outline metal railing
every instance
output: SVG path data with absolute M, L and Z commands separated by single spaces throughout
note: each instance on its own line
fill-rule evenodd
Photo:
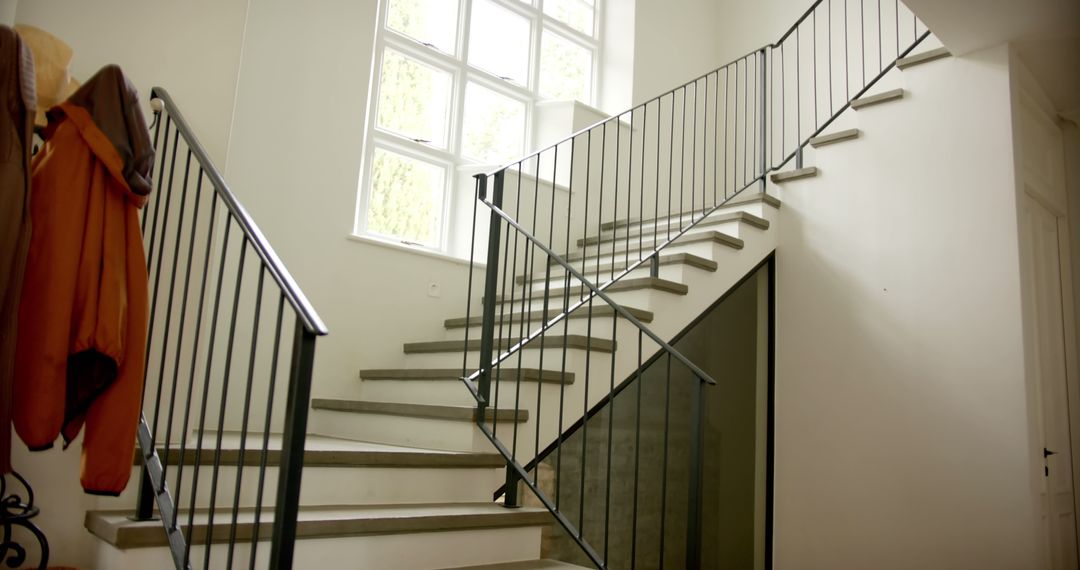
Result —
M 570 520 L 560 502 L 561 492 L 542 489 L 537 454 L 545 448 L 560 461 L 568 425 L 612 400 L 617 386 L 641 377 L 643 364 L 661 354 L 675 367 L 683 367 L 699 381 L 688 409 L 673 409 L 666 400 L 664 413 L 691 417 L 687 478 L 686 567 L 700 566 L 702 389 L 715 382 L 608 295 L 634 274 L 657 284 L 664 251 L 738 197 L 747 197 L 751 188 L 764 193 L 767 176 L 792 161 L 801 169 L 803 148 L 930 34 L 902 3 L 877 0 L 818 0 L 775 42 L 493 172 L 477 176 L 465 336 L 480 335 L 479 353 L 463 355 L 462 378 L 478 403 L 477 425 L 507 460 L 506 503 L 516 505 L 519 481 L 532 490 L 597 568 L 609 568 L 607 517 L 599 551 L 583 530 L 586 478 L 576 482 L 580 499 L 577 520 Z M 559 381 L 557 403 L 538 381 L 535 394 L 524 395 L 520 373 L 502 378 L 502 366 L 516 358 L 518 371 L 527 365 L 556 368 Z M 471 316 L 476 255 L 485 259 L 480 316 Z M 671 460 L 665 438 L 662 469 L 666 475 Z M 584 377 L 583 387 L 568 387 L 570 377 Z M 659 506 L 661 526 L 669 519 L 665 506 Z M 609 423 L 607 462 L 611 462 L 611 428 Z M 639 516 L 635 473 L 634 517 Z M 599 373 L 605 381 L 598 389 L 595 379 Z M 610 494 L 610 473 L 604 491 Z
M 150 283 L 150 313 L 142 416 L 138 429 L 138 463 L 143 466 L 135 519 L 152 520 L 155 503 L 177 569 L 186 569 L 201 561 L 203 568 L 255 567 L 260 542 L 270 541 L 269 567 L 284 569 L 292 566 L 316 337 L 328 334 L 325 326 L 253 220 L 222 177 L 168 92 L 158 86 L 153 89 L 156 194 L 143 212 L 142 223 Z M 282 331 L 293 326 L 292 347 L 282 347 Z M 276 494 L 268 470 L 274 463 L 278 468 Z M 278 381 L 279 369 L 287 366 L 287 379 Z

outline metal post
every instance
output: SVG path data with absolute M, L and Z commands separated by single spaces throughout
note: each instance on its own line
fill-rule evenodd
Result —
M 657 250 L 652 256 L 649 261 L 650 262 L 649 271 L 649 276 L 653 278 L 658 278 L 659 274 L 660 264 L 659 253 Z
M 767 65 L 766 48 L 762 48 L 759 53 L 760 63 L 759 67 L 760 73 L 760 90 L 761 94 L 760 99 L 760 131 L 761 135 L 760 146 L 761 155 L 760 160 L 761 190 L 763 194 L 766 190 L 766 173 L 768 169 L 768 151 L 767 120 L 768 105 L 767 92 L 767 73 L 768 69 Z
M 799 145 L 796 150 L 796 169 L 803 169 L 803 147 L 801 141 L 797 141 Z
M 306 432 L 311 390 L 314 353 L 316 335 L 308 330 L 298 320 L 295 331 L 280 462 L 278 489 L 271 541 L 270 570 L 286 570 L 292 568 L 292 564 L 295 545 Z
M 501 227 L 502 219 L 492 211 L 490 216 L 487 261 L 483 305 L 479 370 L 478 392 L 482 399 L 478 404 L 476 419 L 481 425 L 485 420 L 485 411 L 490 400 L 491 368 L 493 354 L 496 300 L 498 289 L 498 275 Z M 502 207 L 504 172 L 500 171 L 494 175 L 494 190 L 491 203 L 498 208 Z M 479 184 L 479 195 L 481 200 L 486 199 L 486 177 L 478 174 Z
M 519 499 L 519 485 L 520 477 L 516 470 L 512 464 L 508 464 L 506 470 L 504 504 L 503 506 L 507 508 L 520 508 L 521 506 Z
M 154 520 L 153 511 L 155 498 L 152 483 L 150 479 L 150 474 L 146 466 L 144 451 L 137 447 L 140 458 L 141 469 L 140 484 L 137 497 L 137 501 L 135 514 L 132 520 L 139 521 L 147 521 Z
M 704 419 L 704 396 L 705 382 L 698 378 L 698 385 L 693 392 L 690 431 L 690 457 L 688 491 L 688 508 L 686 562 L 686 569 L 701 569 L 701 535 L 702 505 L 701 496 L 703 475 Z

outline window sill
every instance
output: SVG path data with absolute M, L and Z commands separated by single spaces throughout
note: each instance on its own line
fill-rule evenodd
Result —
M 443 253 L 420 248 L 403 244 L 388 240 L 370 236 L 359 235 L 350 233 L 345 238 L 350 241 L 374 245 L 402 252 L 416 255 L 450 262 L 466 266 L 471 265 L 469 260 Z M 486 264 L 479 262 L 475 262 L 473 266 L 482 269 L 486 268 Z

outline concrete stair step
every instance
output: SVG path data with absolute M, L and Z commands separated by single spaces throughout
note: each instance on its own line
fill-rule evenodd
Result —
M 779 183 L 817 176 L 820 172 L 817 167 L 807 167 L 798 169 L 773 173 L 770 178 L 773 183 Z
M 736 208 L 748 205 L 764 204 L 774 208 L 780 208 L 781 204 L 780 200 L 770 195 L 756 192 L 751 194 L 734 196 L 728 202 L 724 204 L 722 208 Z M 622 219 L 603 223 L 600 229 L 607 231 L 630 224 L 634 225 L 655 223 L 670 218 L 678 218 L 680 214 L 676 213 L 669 215 L 663 215 L 658 217 Z M 690 215 L 700 216 L 709 210 L 698 210 L 682 213 L 683 216 Z
M 622 279 L 604 290 L 605 293 L 611 293 L 644 290 L 654 290 L 681 295 L 685 295 L 688 291 L 688 287 L 684 284 L 659 278 L 646 277 Z M 579 297 L 591 290 L 582 285 L 571 286 L 568 291 L 571 298 L 571 302 L 575 302 L 575 296 Z M 567 292 L 565 288 L 560 286 L 549 289 L 546 294 L 552 299 L 560 300 Z M 544 289 L 534 289 L 526 299 L 543 299 L 545 295 Z M 500 295 L 496 297 L 496 303 L 511 302 L 511 295 Z M 519 296 L 515 296 L 512 301 L 517 302 L 522 300 Z M 605 304 L 603 300 L 597 299 L 598 303 Z
M 651 229 L 630 231 L 628 235 L 624 233 L 614 232 L 604 236 L 596 236 L 578 239 L 576 244 L 580 247 L 591 245 L 601 244 L 642 237 L 649 238 L 650 243 L 654 236 L 661 240 L 667 239 L 665 235 L 668 226 L 680 227 L 678 219 L 674 218 L 669 223 L 658 226 L 655 232 Z M 766 230 L 769 226 L 768 220 L 742 211 L 737 211 L 713 215 L 699 221 L 694 228 L 701 228 L 729 222 L 740 222 L 759 229 Z M 684 220 L 681 225 L 689 225 L 690 220 Z
M 447 381 L 460 382 L 461 368 L 448 369 L 444 368 L 418 369 L 371 369 L 359 371 L 359 377 L 366 381 L 390 380 L 395 381 Z M 518 369 L 514 368 L 502 368 L 499 375 L 499 381 L 517 381 L 519 374 L 523 382 L 536 382 L 560 384 L 573 384 L 575 375 L 571 372 L 562 373 L 556 370 L 540 370 L 533 368 Z
M 705 231 L 685 234 L 673 242 L 670 247 L 706 242 L 711 242 L 725 245 L 734 249 L 741 249 L 745 246 L 743 240 L 718 231 Z M 636 252 L 652 250 L 655 246 L 654 241 L 650 239 L 639 245 L 631 245 L 631 247 L 604 251 L 581 251 L 575 252 L 566 257 L 566 261 L 571 262 L 600 257 L 611 257 L 615 258 Z M 660 244 L 667 240 L 660 240 Z M 550 264 L 556 264 L 553 260 Z
M 861 97 L 857 99 L 852 100 L 851 105 L 851 109 L 858 110 L 868 107 L 884 103 L 901 99 L 904 95 L 904 90 L 901 88 L 897 88 L 874 95 Z
M 459 329 L 469 327 L 479 327 L 482 322 L 482 316 L 478 315 L 470 317 L 458 317 L 443 321 L 446 329 Z M 506 320 L 512 316 L 515 323 L 524 318 L 530 323 L 538 325 L 545 316 L 542 310 L 525 313 L 516 311 L 505 316 Z M 639 320 L 643 322 L 651 322 L 655 316 L 651 311 L 624 306 L 623 308 Z M 546 316 L 547 321 L 562 313 L 562 294 L 557 298 L 552 298 Z M 593 308 L 593 317 L 604 316 L 611 316 L 615 312 L 613 308 L 605 304 L 605 305 Z M 570 314 L 570 318 L 581 318 L 589 316 L 586 312 L 576 311 Z
M 907 56 L 898 60 L 896 64 L 898 69 L 903 70 L 923 63 L 927 63 L 932 61 L 951 56 L 951 52 L 945 47 L 940 47 L 935 49 L 917 54 Z
M 554 521 L 546 509 L 532 508 L 507 509 L 494 503 L 389 505 L 317 507 L 301 507 L 298 518 L 297 535 L 298 540 L 372 535 L 404 534 L 547 525 Z M 161 521 L 131 521 L 131 511 L 87 511 L 84 527 L 91 533 L 112 546 L 123 549 L 168 546 L 168 536 L 163 531 Z M 231 509 L 218 509 L 211 521 L 208 510 L 200 509 L 196 512 L 189 542 L 195 544 L 218 543 L 226 543 L 230 537 Z M 270 540 L 274 514 L 272 509 L 263 509 L 258 523 L 255 522 L 254 509 L 239 509 L 235 534 L 238 540 L 250 541 L 256 530 L 261 540 Z
M 678 252 L 676 253 L 661 253 L 659 257 L 659 266 L 685 265 L 712 272 L 716 271 L 718 267 L 717 262 L 698 255 L 686 252 Z M 638 261 L 632 258 L 628 264 L 625 259 L 612 262 L 601 263 L 598 269 L 596 264 L 589 264 L 585 266 L 586 277 L 595 276 L 595 272 L 608 273 L 621 271 Z M 560 280 L 565 277 L 565 270 L 553 270 L 552 278 Z M 534 276 L 534 283 L 542 283 L 544 275 Z M 525 282 L 525 276 L 517 276 L 517 284 Z M 643 268 L 647 270 L 649 265 L 646 263 L 639 266 L 639 269 Z
M 858 128 L 852 128 L 825 135 L 821 135 L 810 139 L 810 145 L 815 148 L 858 138 L 861 134 Z
M 546 335 L 544 343 L 545 348 L 558 349 L 564 348 L 590 350 L 600 352 L 613 352 L 616 347 L 614 341 L 603 339 L 571 334 L 572 335 Z M 442 353 L 461 353 L 465 351 L 475 351 L 480 349 L 480 338 L 472 338 L 467 341 L 461 340 L 429 341 L 422 342 L 406 343 L 404 349 L 405 354 Z M 496 340 L 494 347 L 497 350 L 506 350 L 519 342 L 522 338 L 505 338 Z M 539 348 L 541 343 L 537 340 L 531 343 L 525 348 Z
M 309 468 L 324 467 L 353 468 L 361 467 L 411 468 L 415 467 L 447 468 L 500 467 L 506 462 L 498 453 L 456 453 L 354 441 L 309 434 L 305 442 L 304 465 Z M 248 467 L 261 465 L 263 458 L 261 434 L 249 434 L 245 441 L 245 448 L 241 452 L 238 435 L 230 434 L 223 444 L 218 459 L 221 464 L 234 466 L 239 463 Z M 168 449 L 158 448 L 159 456 L 168 466 L 200 464 L 208 467 L 214 463 L 216 453 L 214 449 L 197 449 L 186 447 L 182 451 L 178 445 Z M 281 465 L 281 436 L 274 435 L 269 439 L 265 462 L 268 467 Z M 135 465 L 140 463 L 136 449 Z
M 472 422 L 477 421 L 477 409 L 472 407 L 405 403 L 341 399 L 313 398 L 311 404 L 312 409 L 363 414 L 374 414 L 426 419 Z M 528 420 L 528 410 L 514 410 L 502 409 L 495 411 L 489 408 L 485 412 L 485 421 L 509 421 L 524 422 Z

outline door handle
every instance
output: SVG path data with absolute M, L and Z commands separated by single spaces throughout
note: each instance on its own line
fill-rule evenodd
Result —
M 1045 447 L 1043 449 L 1043 453 L 1044 459 L 1052 455 L 1056 455 L 1058 452 L 1053 451 L 1049 450 Z

